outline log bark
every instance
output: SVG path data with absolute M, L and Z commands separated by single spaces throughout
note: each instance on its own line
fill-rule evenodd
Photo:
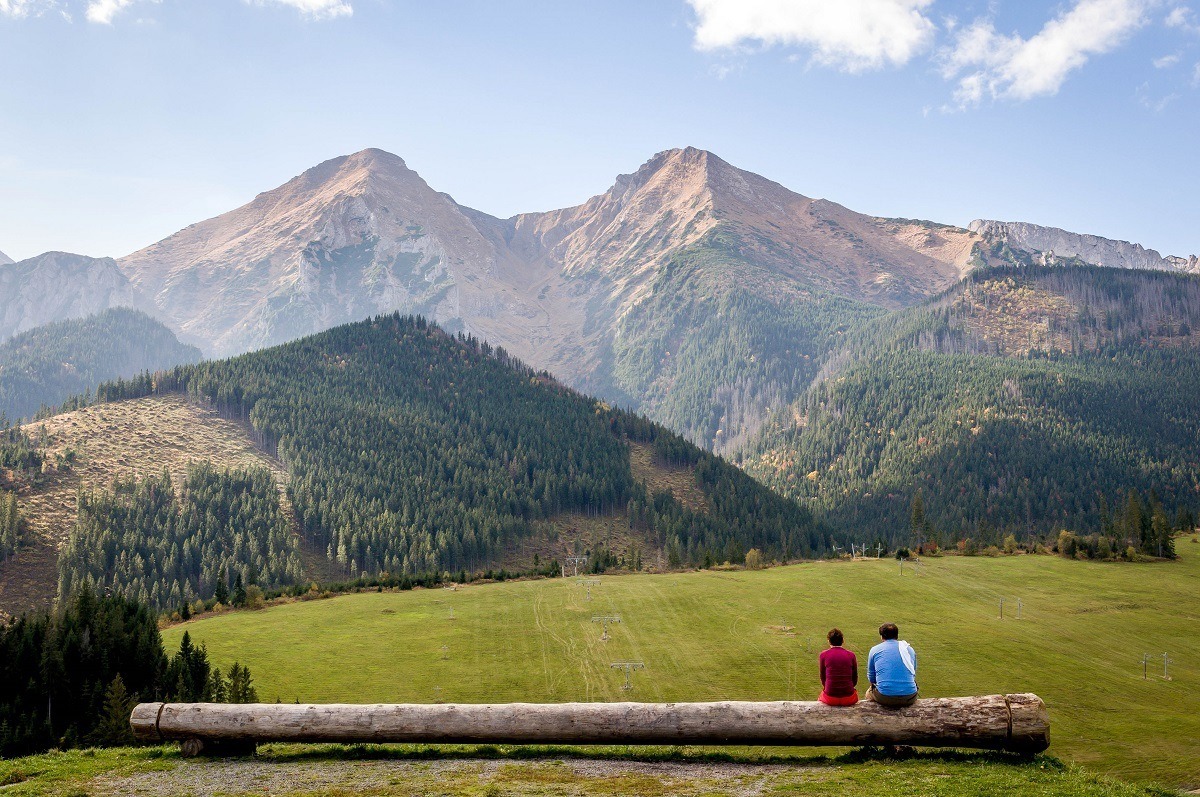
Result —
M 136 736 L 144 741 L 197 739 L 212 742 L 299 742 L 536 744 L 865 746 L 886 744 L 991 749 L 1028 753 L 1044 751 L 1049 745 L 1049 719 L 1044 703 L 1034 694 L 922 699 L 908 708 L 890 709 L 865 701 L 851 707 L 832 707 L 816 702 L 602 703 L 528 704 L 315 704 L 138 704 L 130 720 Z

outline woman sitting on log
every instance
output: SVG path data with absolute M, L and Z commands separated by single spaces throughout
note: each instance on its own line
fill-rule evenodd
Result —
M 842 632 L 835 627 L 827 635 L 830 647 L 821 653 L 819 657 L 822 691 L 819 697 L 820 702 L 833 706 L 848 706 L 857 703 L 859 698 L 856 688 L 858 677 L 857 659 L 854 653 L 842 647 L 844 640 Z

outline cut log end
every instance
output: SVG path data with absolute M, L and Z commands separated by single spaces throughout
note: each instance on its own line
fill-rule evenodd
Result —
M 1050 726 L 1048 709 L 1043 701 L 1034 693 L 1006 695 L 1010 718 L 1008 741 L 1004 749 L 1013 752 L 1031 754 L 1043 752 L 1050 746 Z
M 136 705 L 131 714 L 130 726 L 137 741 L 150 743 L 164 741 L 158 729 L 159 719 L 164 703 L 156 702 L 154 703 L 144 703 Z

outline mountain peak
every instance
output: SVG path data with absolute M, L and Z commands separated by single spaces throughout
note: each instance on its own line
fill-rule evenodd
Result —
M 15 262 L 11 257 L 7 256 L 4 252 L 0 251 L 0 265 L 7 265 L 11 264 Z

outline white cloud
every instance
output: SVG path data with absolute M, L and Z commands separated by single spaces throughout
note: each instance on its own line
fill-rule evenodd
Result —
M 246 0 L 258 5 L 279 5 L 291 7 L 296 9 L 306 16 L 313 19 L 328 19 L 343 16 L 350 16 L 353 12 L 351 4 L 346 0 Z
M 1119 46 L 1132 32 L 1145 23 L 1152 0 L 1078 0 L 1074 7 L 1050 21 L 1033 37 L 1026 39 L 1017 34 L 999 34 L 989 20 L 979 20 L 958 32 L 953 47 L 942 52 L 943 76 L 958 80 L 954 98 L 962 105 L 976 104 L 986 96 L 1018 100 L 1056 94 L 1070 73 L 1082 67 L 1091 56 L 1107 53 Z
M 132 4 L 136 0 L 89 0 L 85 14 L 88 21 L 101 24 L 112 24 L 114 17 L 119 13 Z
M 6 16 L 14 18 L 22 18 L 35 13 L 39 13 L 56 5 L 55 0 L 0 0 L 0 16 Z
M 757 42 L 767 46 L 798 46 L 811 49 L 816 62 L 853 72 L 905 64 L 932 45 L 935 25 L 923 12 L 934 0 L 743 0 L 687 0 L 696 13 L 695 44 L 701 50 L 729 49 Z
M 1168 27 L 1179 28 L 1184 28 L 1189 27 L 1190 23 L 1189 18 L 1191 14 L 1191 9 L 1186 6 L 1176 6 L 1170 12 L 1166 18 L 1165 23 Z
M 1200 63 L 1197 63 L 1194 68 L 1192 82 L 1192 86 L 1195 87 L 1200 88 Z
M 1173 66 L 1181 60 L 1181 54 L 1171 54 L 1152 60 L 1153 66 L 1157 69 L 1165 69 Z

